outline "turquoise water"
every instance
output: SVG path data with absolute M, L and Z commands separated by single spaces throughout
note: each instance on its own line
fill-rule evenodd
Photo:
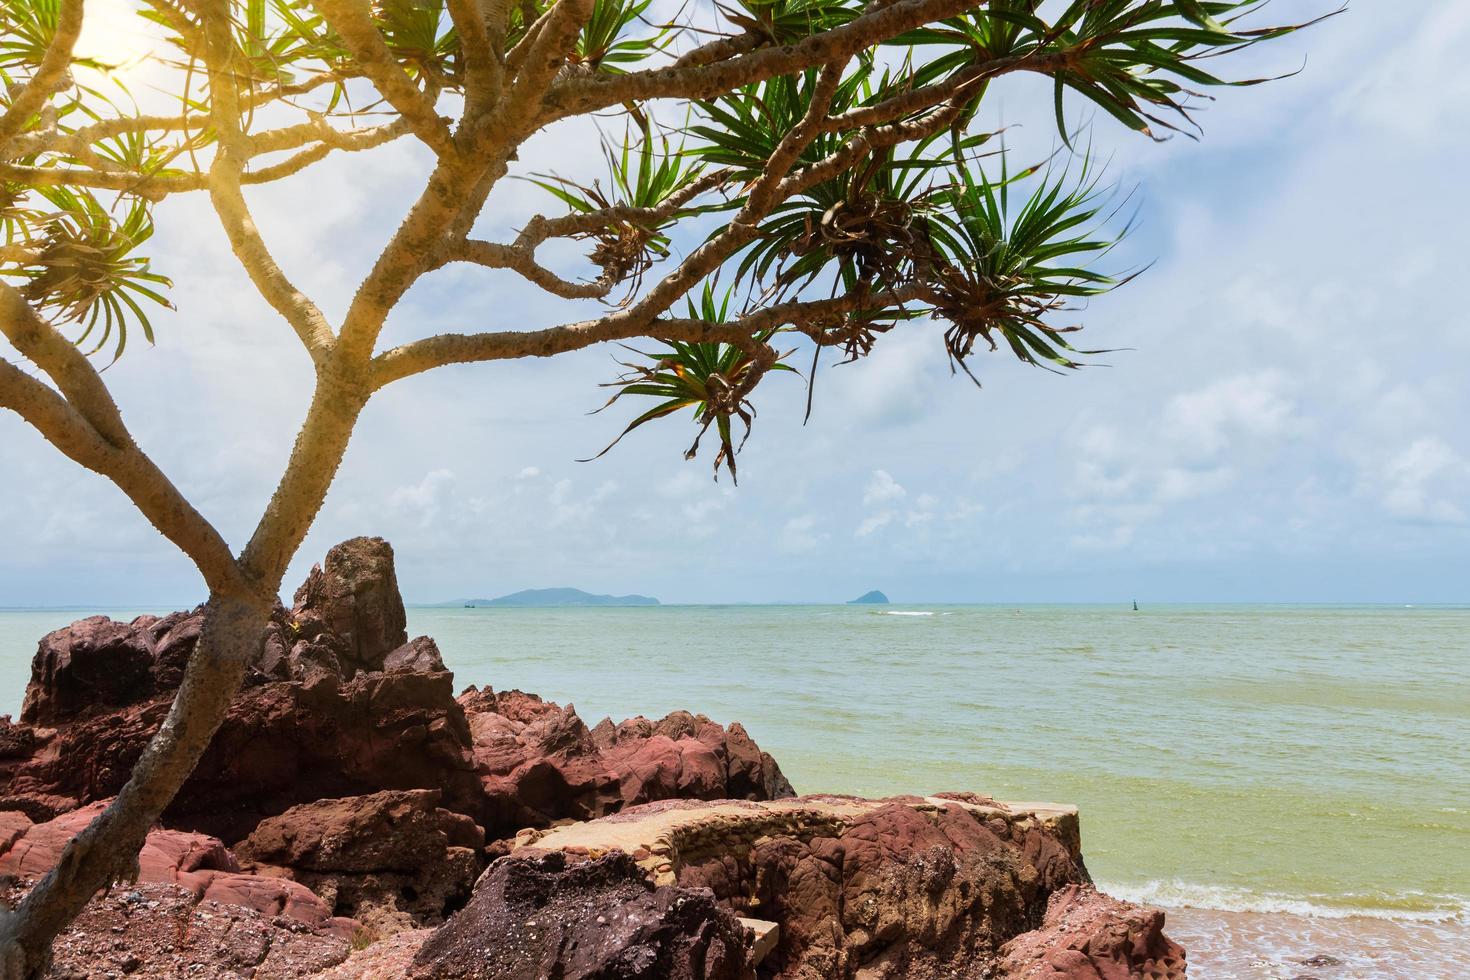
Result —
M 799 792 L 838 791 L 864 795 L 971 789 L 1002 798 L 1075 802 L 1082 807 L 1086 858 L 1098 880 L 1126 895 L 1178 905 L 1461 921 L 1470 905 L 1470 608 L 1157 607 L 1137 613 L 1115 607 L 733 606 L 588 609 L 409 609 L 410 631 L 435 636 L 459 683 L 529 690 L 576 706 L 586 720 L 692 709 L 724 722 L 739 720 L 780 762 Z M 0 711 L 17 709 L 35 640 L 82 612 L 0 612 Z

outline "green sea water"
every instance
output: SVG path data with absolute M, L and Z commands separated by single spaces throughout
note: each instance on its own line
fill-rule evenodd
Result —
M 1244 606 L 1127 608 L 1070 606 L 678 606 L 586 609 L 409 609 L 409 632 L 434 636 L 459 683 L 528 690 L 576 707 L 588 722 L 690 708 L 722 722 L 739 720 L 779 761 L 798 791 L 877 795 L 969 789 L 1004 799 L 1076 802 L 1082 809 L 1085 855 L 1096 878 L 1123 895 L 1175 905 L 1464 921 L 1470 906 L 1470 608 Z M 0 710 L 16 710 L 37 637 L 81 611 L 0 612 Z

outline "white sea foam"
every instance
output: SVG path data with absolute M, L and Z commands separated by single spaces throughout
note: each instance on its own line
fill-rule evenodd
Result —
M 899 616 L 911 616 L 926 617 L 935 615 L 932 611 L 883 611 L 882 615 Z
M 1328 919 L 1363 917 L 1416 922 L 1470 924 L 1470 896 L 1435 895 L 1419 892 L 1407 892 L 1395 895 L 1292 896 L 1221 885 L 1206 885 L 1170 880 L 1153 880 L 1140 885 L 1098 883 L 1102 890 L 1123 900 L 1167 908 L 1188 908 L 1224 911 L 1285 914 Z

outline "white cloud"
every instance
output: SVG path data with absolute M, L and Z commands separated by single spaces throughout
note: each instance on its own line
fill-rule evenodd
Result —
M 1470 493 L 1470 464 L 1438 437 L 1420 437 L 1387 462 L 1381 475 L 1383 506 L 1393 515 L 1409 520 L 1435 522 L 1460 523 L 1466 521 L 1466 513 L 1453 497 L 1463 501 Z
M 873 471 L 863 494 L 863 502 L 865 506 L 873 506 L 894 501 L 903 498 L 906 494 L 905 488 L 896 481 L 887 471 L 879 469 Z
M 439 515 L 442 501 L 454 480 L 454 473 L 450 470 L 441 468 L 429 472 L 417 484 L 401 486 L 391 492 L 389 502 L 392 507 L 417 514 L 419 522 L 423 527 L 433 523 Z

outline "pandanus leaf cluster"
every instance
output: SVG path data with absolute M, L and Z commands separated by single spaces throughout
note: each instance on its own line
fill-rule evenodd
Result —
M 592 459 L 606 454 L 629 433 L 647 423 L 689 410 L 699 431 L 685 455 L 686 459 L 694 459 L 705 435 L 713 425 L 719 442 L 713 465 L 717 476 L 722 465 L 737 479 L 736 455 L 750 435 L 756 411 L 748 396 L 767 371 L 790 372 L 795 370 L 783 361 L 791 352 L 780 353 L 769 347 L 775 329 L 756 332 L 748 345 L 669 341 L 663 349 L 647 352 L 627 348 L 642 360 L 623 362 L 627 372 L 605 386 L 617 389 L 599 412 L 629 395 L 655 398 L 658 403 L 632 419 L 618 436 Z M 688 299 L 688 315 L 714 323 L 725 323 L 731 311 L 729 289 L 717 300 L 712 284 L 705 283 L 697 301 Z M 734 440 L 736 422 L 745 427 L 738 443 Z

